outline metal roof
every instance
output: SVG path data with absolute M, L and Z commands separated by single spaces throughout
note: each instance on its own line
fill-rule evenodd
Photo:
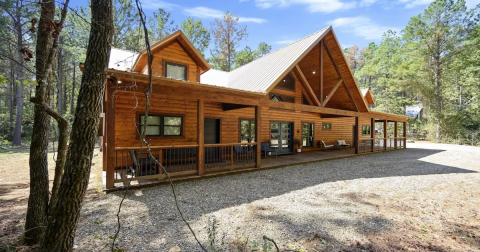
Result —
M 275 51 L 245 65 L 230 72 L 216 71 L 211 70 L 201 75 L 201 83 L 209 84 L 207 80 L 211 82 L 216 79 L 215 85 L 237 89 L 256 92 L 268 92 L 270 87 L 274 84 L 296 65 L 294 64 L 299 61 L 304 55 L 328 33 L 331 27 L 327 27 L 301 39 Z

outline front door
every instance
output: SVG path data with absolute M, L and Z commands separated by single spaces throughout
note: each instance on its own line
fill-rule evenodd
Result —
M 204 121 L 204 143 L 207 144 L 219 144 L 220 142 L 220 121 L 219 119 L 215 119 L 205 118 Z M 206 147 L 204 155 L 205 155 L 204 160 L 206 164 L 212 163 L 219 162 L 220 147 Z
M 279 146 L 278 153 L 292 153 L 293 151 L 293 143 L 292 139 L 293 133 L 293 124 L 288 122 L 272 122 L 271 125 L 271 140 L 278 140 Z

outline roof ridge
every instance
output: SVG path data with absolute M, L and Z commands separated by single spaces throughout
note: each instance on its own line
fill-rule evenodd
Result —
M 289 44 L 278 49 L 252 61 L 235 69 L 232 71 L 228 72 L 229 74 L 238 70 L 258 60 L 266 57 L 272 54 L 288 47 L 299 42 L 308 38 L 315 35 L 316 34 L 322 32 L 332 26 L 328 26 L 311 34 L 297 40 Z

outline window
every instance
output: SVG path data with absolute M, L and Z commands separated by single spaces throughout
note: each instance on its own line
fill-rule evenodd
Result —
M 331 130 L 331 123 L 323 123 L 323 130 Z
M 371 133 L 371 127 L 368 125 L 363 125 L 362 128 L 362 135 L 370 135 Z
M 185 65 L 181 65 L 168 62 L 166 62 L 166 69 L 165 76 L 169 78 L 181 80 L 186 80 L 187 78 L 187 68 Z
M 276 88 L 278 88 L 295 91 L 295 81 L 291 74 L 287 74 L 276 86 Z
M 270 95 L 270 100 L 277 101 L 279 101 L 293 103 L 295 102 L 295 98 L 292 96 L 281 95 L 272 93 Z
M 302 134 L 303 138 L 303 147 L 314 147 L 314 124 L 312 123 L 303 123 L 303 130 Z
M 251 143 L 255 142 L 255 120 L 249 120 L 243 119 L 241 120 L 240 121 L 240 143 Z
M 147 125 L 146 132 L 145 136 L 182 136 L 182 130 L 183 118 L 180 116 L 169 116 L 153 115 L 149 115 L 146 121 Z M 140 125 L 142 133 L 144 129 L 143 124 L 144 126 L 144 115 L 140 115 Z
M 305 95 L 302 95 L 302 104 L 307 105 L 311 105 Z

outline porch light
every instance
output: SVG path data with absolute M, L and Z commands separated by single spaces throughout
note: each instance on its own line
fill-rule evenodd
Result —
M 120 80 L 118 80 L 117 83 L 122 83 L 122 81 Z
M 314 71 L 311 73 L 315 74 L 317 72 Z

